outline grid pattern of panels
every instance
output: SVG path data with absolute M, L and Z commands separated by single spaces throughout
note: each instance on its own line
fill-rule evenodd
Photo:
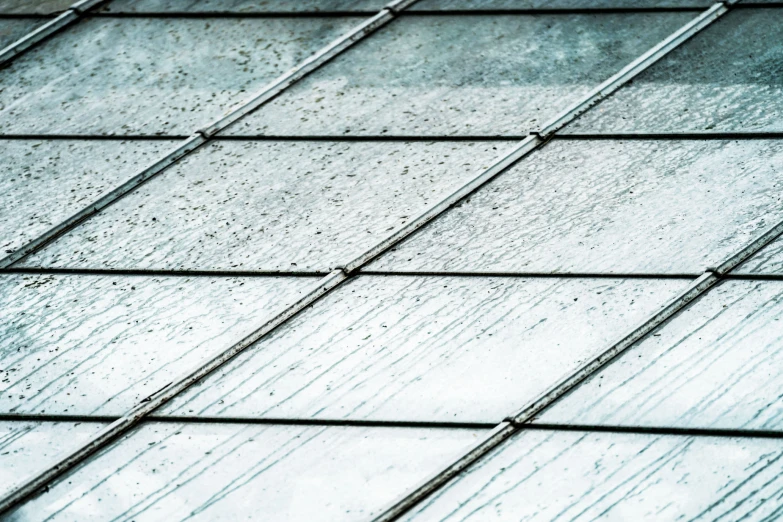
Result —
M 782 8 L 688 0 L 526 1 L 418 0 L 352 0 L 264 1 L 114 0 L 74 4 L 0 1 L 0 35 L 11 42 L 62 11 L 59 32 L 21 44 L 5 55 L 0 103 L 0 151 L 8 161 L 0 192 L 0 515 L 17 520 L 236 520 L 528 520 L 774 519 L 783 512 L 778 492 L 783 440 L 780 357 L 783 292 L 783 147 L 778 86 L 783 73 Z

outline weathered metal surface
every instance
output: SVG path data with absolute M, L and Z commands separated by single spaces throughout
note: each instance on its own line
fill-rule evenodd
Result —
M 767 8 L 751 9 L 737 9 L 672 53 L 629 85 L 599 105 L 569 127 L 566 132 L 658 132 L 717 131 L 783 131 L 783 121 L 779 116 L 783 108 L 783 37 L 783 10 Z
M 148 423 L 54 487 L 45 495 L 22 506 L 11 515 L 17 521 L 40 520 L 50 516 L 62 520 L 83 520 L 86 515 L 103 519 L 130 518 L 137 521 L 192 518 L 208 520 L 267 519 L 278 520 L 361 521 L 376 513 L 381 506 L 468 445 L 479 435 L 481 431 L 420 429 L 192 424 L 187 425 Z
M 358 19 L 341 17 L 302 19 L 250 19 L 228 18 L 205 20 L 194 19 L 94 18 L 86 20 L 15 61 L 3 73 L 3 89 L 0 95 L 0 133 L 189 134 L 247 97 L 247 93 L 278 76 L 356 24 Z
M 359 276 L 175 400 L 162 411 L 175 415 L 208 416 L 460 422 L 497 422 L 521 404 L 527 402 L 620 336 L 688 284 L 683 280 L 547 279 Z
M 597 15 L 415 16 L 401 18 L 266 105 L 228 130 L 229 134 L 305 135 L 309 134 L 348 135 L 519 135 L 534 130 L 693 17 L 693 13 L 606 14 Z
M 454 185 L 460 185 L 485 166 L 507 144 L 491 143 L 433 143 L 247 142 L 213 142 L 39 252 L 22 261 L 22 266 L 42 266 L 191 269 L 328 270 L 362 253 L 444 197 Z
M 299 292 L 313 283 L 305 278 L 130 277 L 124 276 L 2 275 L 0 279 L 0 316 L 3 327 L 0 336 L 0 374 L 3 392 L 0 396 L 0 412 L 65 414 L 122 414 L 143 399 L 172 381 L 179 374 L 237 341 L 272 314 L 272 309 L 296 300 Z
M 649 273 L 701 273 L 761 234 L 783 216 L 779 194 L 783 181 L 783 143 L 773 140 L 722 141 L 704 140 L 684 141 L 602 140 L 598 141 L 555 141 L 494 180 L 458 207 L 369 266 L 374 270 L 409 270 Z
M 682 519 L 702 520 L 774 520 L 780 513 L 780 503 L 777 497 L 783 470 L 783 452 L 779 440 L 635 434 L 537 431 L 519 433 L 483 461 L 444 487 L 400 520 L 535 521 L 568 520 L 623 520 L 652 521 Z

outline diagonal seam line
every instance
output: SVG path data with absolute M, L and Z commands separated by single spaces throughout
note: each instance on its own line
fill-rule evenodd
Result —
M 140 404 L 51 467 L 20 485 L 0 501 L 0 514 L 33 494 L 133 427 L 148 415 L 178 394 L 216 369 L 341 284 L 373 259 L 404 239 L 411 235 L 474 191 L 547 141 L 557 129 L 550 131 L 537 132 L 524 139 L 515 147 L 500 157 L 487 169 L 432 208 L 424 212 L 404 227 L 341 268 L 335 270 L 302 298 L 266 323 L 252 334 L 186 376 Z M 578 107 L 572 108 L 549 125 L 564 125 L 619 88 L 624 83 L 728 10 L 721 4 L 717 4 L 668 38 L 669 49 L 660 44 L 612 77 L 613 84 L 604 83 Z M 400 504 L 395 505 L 377 520 L 393 520 L 446 481 L 516 432 L 518 427 L 514 422 L 503 421 L 485 438 L 459 459 L 458 464 L 440 472 L 436 477 L 438 483 L 423 496 L 415 494 L 427 490 L 428 483 L 403 499 L 404 510 L 393 512 Z M 216 122 L 223 126 L 216 130 L 208 126 L 194 136 L 205 140 L 241 117 L 230 114 Z M 416 0 L 399 0 L 390 4 L 373 19 L 388 17 L 387 21 L 393 18 L 392 12 L 413 4 Z M 259 105 L 266 101 L 263 93 L 249 102 L 260 100 Z M 274 90 L 276 81 L 268 86 Z M 390 512 L 393 518 L 385 518 Z
M 504 420 L 492 431 L 451 462 L 391 503 L 377 516 L 373 518 L 373 522 L 391 522 L 398 519 L 470 466 L 486 455 L 516 433 L 529 426 L 528 421 L 573 389 L 588 377 L 598 371 L 718 283 L 724 275 L 739 265 L 783 233 L 783 220 L 757 239 L 741 249 L 714 269 L 708 269 L 681 293 L 666 304 L 652 316 L 602 353 L 559 381 L 538 397 Z M 595 89 L 590 94 L 561 113 L 531 135 L 551 138 L 554 134 L 687 40 L 729 11 L 730 2 L 719 2 L 652 48 Z
M 227 111 L 225 115 L 206 127 L 198 130 L 190 137 L 163 157 L 117 188 L 0 261 L 0 269 L 5 268 L 42 247 L 117 200 L 205 143 L 215 134 L 238 120 L 345 50 L 395 18 L 395 13 L 413 4 L 418 0 L 394 0 L 382 9 L 379 13 L 320 50 L 286 73 L 274 80 L 245 102 Z M 66 454 L 53 465 L 33 475 L 8 492 L 0 501 L 0 515 L 27 499 L 55 479 L 80 463 L 85 459 L 131 429 L 150 413 L 237 355 L 328 293 L 347 279 L 349 274 L 343 269 L 335 269 L 297 301 L 284 309 L 253 332 L 218 355 L 173 382 L 138 404 L 127 413 L 97 433 L 86 443 Z M 84 0 L 76 6 L 97 5 L 98 0 Z
M 5 268 L 36 252 L 44 246 L 60 237 L 101 210 L 117 201 L 211 140 L 215 134 L 257 109 L 308 74 L 317 69 L 353 45 L 397 17 L 389 6 L 399 10 L 413 4 L 417 0 L 395 0 L 377 14 L 322 48 L 290 70 L 273 80 L 248 99 L 230 108 L 216 120 L 206 126 L 196 130 L 190 136 L 152 164 L 141 171 L 121 185 L 0 260 L 0 269 Z M 83 6 L 97 4 L 99 0 L 84 0 L 76 5 Z M 73 15 L 74 11 L 68 11 Z
M 0 68 L 6 65 L 12 60 L 35 46 L 47 38 L 80 20 L 88 11 L 106 2 L 108 0 L 80 0 L 72 5 L 62 13 L 46 23 L 36 28 L 16 41 L 12 43 L 0 51 Z

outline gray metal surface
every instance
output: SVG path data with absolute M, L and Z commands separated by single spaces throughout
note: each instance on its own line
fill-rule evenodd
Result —
M 328 270 L 357 256 L 403 225 L 481 170 L 508 144 L 491 142 L 472 143 L 320 142 L 222 142 L 204 147 L 49 246 L 25 259 L 19 266 L 265 270 Z
M 63 449 L 63 440 L 68 440 L 74 442 L 85 441 L 94 433 L 102 427 L 102 423 L 66 422 L 0 421 L 0 494 L 4 494 L 8 490 L 18 481 L 26 476 L 30 470 L 50 465 L 55 462 L 58 455 Z
M 45 23 L 46 19 L 34 18 L 14 18 L 12 19 L 0 19 L 0 49 L 4 48 L 16 41 L 31 31 Z
M 709 0 L 420 0 L 410 11 L 425 10 L 482 10 L 493 9 L 508 10 L 539 9 L 611 9 L 634 8 L 706 8 L 714 3 Z
M 24 14 L 47 15 L 64 11 L 71 7 L 75 0 L 0 0 L 0 14 Z
M 361 276 L 346 285 L 170 403 L 158 414 L 246 417 L 458 422 L 498 422 L 518 405 L 527 402 L 641 320 L 688 284 L 684 280 L 534 279 L 474 277 L 405 277 Z
M 179 374 L 235 342 L 272 315 L 274 310 L 296 300 L 300 291 L 312 284 L 308 278 L 219 278 L 28 275 L 0 275 L 0 321 L 4 326 L 0 344 L 0 363 L 3 391 L 0 397 L 0 412 L 64 414 L 121 414 L 168 383 Z
M 769 140 L 727 141 L 634 140 L 566 141 L 554 141 L 477 192 L 470 199 L 369 266 L 373 270 L 583 272 L 632 273 L 699 273 L 762 233 L 770 225 L 783 217 L 778 195 L 783 179 L 783 143 Z
M 703 297 L 661 329 L 590 379 L 538 418 L 542 422 L 584 424 L 778 430 L 783 429 L 783 404 L 779 395 L 783 376 L 781 356 L 783 349 L 780 322 L 783 317 L 783 282 L 759 281 L 726 281 Z
M 390 0 L 290 0 L 286 1 L 276 0 L 113 0 L 100 11 L 113 13 L 186 12 L 190 13 L 207 12 L 220 12 L 244 14 L 250 13 L 281 12 L 308 12 L 331 11 L 351 12 L 380 11 Z
M 346 135 L 521 135 L 535 129 L 693 17 L 693 13 L 638 13 L 589 15 L 422 16 L 404 17 L 309 77 L 226 131 L 231 134 L 305 135 L 309 134 Z
M 721 131 L 782 131 L 783 123 L 779 116 L 783 106 L 783 47 L 779 43 L 783 37 L 783 10 L 770 8 L 756 9 L 738 9 L 676 51 L 569 127 L 568 132 L 648 132 Z
M 283 426 L 266 426 L 148 423 L 43 495 L 9 515 L 15 521 L 41 520 L 51 516 L 58 520 L 84 520 L 86 516 L 105 520 L 117 518 L 138 520 L 236 520 L 240 519 L 346 521 L 367 519 L 394 496 L 471 443 L 480 432 L 465 430 Z
M 539 431 L 521 432 L 499 448 L 488 458 L 455 480 L 401 520 L 500 521 L 513 520 L 547 521 L 556 520 L 657 521 L 664 520 L 774 520 L 780 516 L 781 506 L 778 496 L 783 468 L 781 440 L 699 437 L 635 434 Z
M 281 19 L 117 19 L 95 18 L 87 20 L 17 60 L 3 72 L 3 89 L 0 96 L 0 133 L 160 134 L 188 134 L 210 119 L 220 116 L 231 106 L 246 99 L 248 92 L 271 80 L 354 26 L 358 19 L 342 18 Z
M 10 254 L 79 210 L 86 204 L 107 194 L 110 190 L 124 182 L 162 152 L 171 147 L 171 142 L 157 141 L 19 140 L 0 140 L 0 155 L 3 159 L 4 174 L 0 179 L 0 220 L 3 224 L 0 234 L 0 253 Z
M 783 241 L 779 240 L 772 243 L 737 268 L 733 273 L 738 274 L 754 274 L 783 275 Z

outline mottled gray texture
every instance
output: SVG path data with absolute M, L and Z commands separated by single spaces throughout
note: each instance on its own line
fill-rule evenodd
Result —
M 698 131 L 783 131 L 783 54 L 783 9 L 736 9 L 673 52 L 646 72 L 634 79 L 633 83 L 619 91 L 568 127 L 564 132 L 652 132 L 656 133 Z
M 4 494 L 13 487 L 33 473 L 52 465 L 60 454 L 87 440 L 89 436 L 98 431 L 105 424 L 97 423 L 63 422 L 0 421 L 0 494 Z
M 392 23 L 226 131 L 231 134 L 305 135 L 309 134 L 350 135 L 396 134 L 407 135 L 519 135 L 535 129 L 694 16 L 689 12 L 585 15 L 426 16 L 404 17 Z
M 3 88 L 0 92 L 0 133 L 188 134 L 210 122 L 263 86 L 357 24 L 360 19 L 352 18 L 267 19 L 217 18 L 213 19 L 93 18 L 77 24 L 18 59 L 2 72 Z
M 712 428 L 783 429 L 783 400 L 780 393 L 783 382 L 783 282 L 728 281 L 711 291 L 670 323 L 645 340 L 581 386 L 541 416 L 541 421 L 586 424 L 665 426 Z
M 0 178 L 0 257 L 12 252 L 77 212 L 118 186 L 141 170 L 154 162 L 163 152 L 172 147 L 172 141 L 140 141 L 10 140 L 0 142 L 0 155 L 3 159 L 3 174 Z
M 277 0 L 113 0 L 102 10 L 108 12 L 132 12 L 136 13 L 181 11 L 186 12 L 208 12 L 256 13 L 271 12 L 346 11 L 379 11 L 391 0 L 289 0 L 285 1 Z
M 483 433 L 469 430 L 448 430 L 237 425 L 153 424 L 144 426 L 43 495 L 22 506 L 9 516 L 16 522 L 46 519 L 83 521 L 87 518 L 106 520 L 204 520 L 342 521 L 367 520 L 387 503 L 437 469 Z
M 30 275 L 3 275 L 0 282 L 0 412 L 64 414 L 123 414 L 132 406 L 214 354 L 219 353 L 257 328 L 296 297 L 299 292 L 316 283 L 308 278 L 217 278 Z
M 15 42 L 47 21 L 46 19 L 32 18 L 24 18 L 20 19 L 0 19 L 0 50 Z M 4 73 L 0 72 L 0 75 Z
M 735 269 L 734 273 L 743 274 L 783 274 L 783 239 L 779 238 L 768 245 L 752 257 Z
M 783 141 L 626 141 L 556 141 L 528 157 L 416 235 L 371 265 L 371 269 L 400 270 L 611 272 L 701 273 L 707 266 L 717 264 L 754 239 L 783 217 L 780 192 L 783 187 Z
M 517 436 L 426 500 L 401 520 L 410 521 L 439 520 L 481 522 L 518 520 L 547 522 L 555 520 L 591 521 L 750 520 L 777 520 L 781 514 L 780 491 L 783 471 L 783 450 L 779 440 L 643 435 L 639 434 L 527 431 Z
M 253 417 L 334 418 L 390 420 L 498 422 L 588 358 L 606 348 L 684 287 L 686 281 L 586 279 L 537 279 L 362 276 L 327 298 L 171 403 L 163 410 L 174 414 Z
M 412 11 L 421 10 L 448 10 L 455 9 L 462 10 L 485 9 L 579 9 L 602 8 L 639 8 L 662 7 L 707 7 L 711 5 L 712 0 L 420 0 L 408 9 Z
M 485 167 L 508 144 L 486 143 L 393 143 L 277 142 L 217 142 L 199 151 L 26 261 L 25 266 L 81 266 L 91 267 L 304 270 L 327 269 L 350 261 L 449 193 Z
M 61 12 L 67 9 L 78 0 L 0 0 L 0 13 L 7 14 L 26 14 L 47 15 Z

